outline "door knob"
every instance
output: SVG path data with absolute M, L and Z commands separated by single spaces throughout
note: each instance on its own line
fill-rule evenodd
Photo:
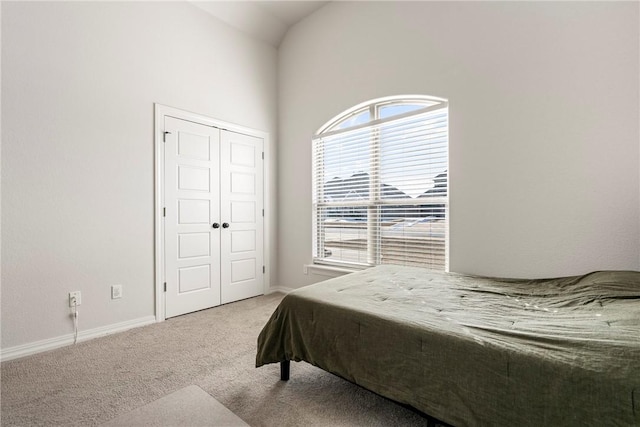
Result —
M 223 229 L 224 228 L 228 228 L 229 226 L 229 224 L 225 222 L 222 224 Z
M 215 222 L 217 223 L 213 223 L 212 226 L 214 229 L 218 229 L 220 227 L 219 223 Z

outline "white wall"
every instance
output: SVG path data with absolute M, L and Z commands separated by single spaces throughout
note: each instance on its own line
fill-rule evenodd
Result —
M 320 10 L 288 32 L 279 51 L 279 285 L 294 288 L 323 278 L 303 273 L 303 264 L 311 262 L 311 135 L 327 120 L 355 104 L 378 97 L 399 94 L 427 94 L 450 100 L 450 271 L 502 276 L 531 277 L 579 274 L 598 269 L 640 269 L 639 94 L 639 3 L 597 2 L 333 2 Z
M 276 49 L 227 26 L 189 3 L 150 2 L 2 2 L 2 345 L 4 349 L 73 333 L 67 298 L 68 291 L 81 290 L 80 330 L 99 328 L 154 315 L 154 101 L 270 133 L 273 142 L 276 135 Z M 123 299 L 110 300 L 111 284 L 123 284 Z M 274 282 L 277 267 L 275 262 L 268 267 Z M 275 237 L 275 219 L 269 226 Z M 276 177 L 269 176 L 272 189 Z

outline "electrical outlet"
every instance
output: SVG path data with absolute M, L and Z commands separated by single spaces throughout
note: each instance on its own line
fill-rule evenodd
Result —
M 79 291 L 69 292 L 69 307 L 79 306 L 81 303 L 81 292 Z
M 111 298 L 114 299 L 118 299 L 122 297 L 122 285 L 112 285 L 111 288 Z

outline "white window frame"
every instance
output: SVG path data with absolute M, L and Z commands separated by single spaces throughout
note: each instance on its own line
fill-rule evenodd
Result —
M 362 269 L 381 264 L 381 239 L 379 231 L 381 224 L 378 208 L 386 203 L 380 196 L 379 143 L 376 128 L 380 125 L 436 110 L 447 109 L 447 127 L 448 129 L 448 100 L 426 96 L 395 96 L 368 101 L 353 107 L 331 119 L 317 131 L 313 138 L 312 162 L 313 168 L 312 176 L 314 192 L 313 203 L 313 263 L 310 267 L 332 270 L 350 271 Z M 315 146 L 318 139 L 365 128 L 372 128 L 370 159 L 369 199 L 361 201 L 350 201 L 342 203 L 333 201 L 329 202 L 324 201 L 323 186 L 317 184 L 324 174 L 317 162 Z M 323 219 L 317 216 L 318 208 L 341 205 L 350 207 L 357 206 L 367 207 L 367 263 L 353 263 L 346 261 L 332 261 L 316 255 L 324 252 L 324 239 L 318 231 L 322 226 L 320 222 Z M 429 197 L 429 204 L 444 204 L 445 226 L 445 260 L 444 271 L 449 271 L 449 186 L 447 186 L 446 196 Z M 379 118 L 381 108 L 393 104 L 424 104 L 425 107 L 383 119 Z M 341 123 L 369 109 L 369 122 L 345 128 L 335 129 Z M 425 199 L 403 200 L 402 205 L 424 205 Z M 388 200 L 388 205 L 398 205 L 398 199 Z M 450 176 L 447 154 L 447 181 Z M 449 145 L 448 133 L 447 129 L 447 153 Z

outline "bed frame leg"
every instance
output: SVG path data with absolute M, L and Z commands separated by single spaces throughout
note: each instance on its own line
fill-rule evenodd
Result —
M 290 361 L 288 360 L 280 362 L 280 379 L 283 381 L 288 381 L 290 376 Z

